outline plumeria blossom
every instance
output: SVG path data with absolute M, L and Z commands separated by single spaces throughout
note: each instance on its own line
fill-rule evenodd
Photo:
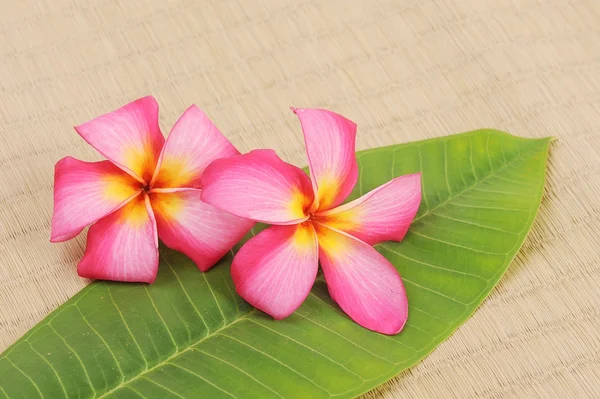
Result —
M 200 270 L 206 271 L 239 241 L 254 223 L 227 213 L 200 201 L 200 178 L 205 168 L 215 159 L 240 154 L 197 106 L 190 106 L 176 123 L 165 141 L 158 124 L 158 103 L 149 95 L 74 128 L 80 136 L 109 160 L 98 162 L 84 162 L 68 156 L 56 163 L 51 242 L 67 241 L 79 234 L 85 226 L 92 224 L 88 232 L 86 252 L 78 266 L 78 272 L 81 277 L 130 282 L 154 282 L 158 268 L 158 237 L 168 246 L 184 253 L 194 261 Z
M 386 334 L 396 334 L 403 328 L 408 316 L 408 303 L 404 287 L 397 271 L 372 245 L 388 240 L 402 241 L 419 207 L 421 196 L 421 174 L 407 175 L 394 179 L 353 201 L 340 205 L 349 195 L 357 182 L 358 172 L 355 150 L 356 125 L 348 119 L 329 111 L 316 109 L 293 109 L 300 120 L 304 135 L 311 177 L 300 169 L 283 161 L 271 150 L 256 150 L 244 155 L 216 160 L 205 171 L 201 180 L 203 185 L 202 200 L 237 216 L 272 225 L 248 241 L 235 256 L 231 270 L 237 292 L 252 305 L 279 320 L 294 312 L 306 298 L 317 276 L 319 260 L 331 296 L 352 319 L 366 328 Z

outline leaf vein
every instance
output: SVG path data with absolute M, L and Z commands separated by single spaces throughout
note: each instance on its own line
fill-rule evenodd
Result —
M 469 304 L 460 301 L 447 295 L 440 292 L 434 289 L 424 286 L 420 284 L 416 283 L 409 279 L 404 277 L 403 281 L 407 282 L 415 286 L 420 288 L 434 293 L 447 299 L 464 306 L 466 306 Z
M 452 190 L 451 190 L 449 181 L 448 176 L 447 154 L 447 140 L 445 139 L 443 140 L 442 141 L 443 145 L 444 163 L 444 173 L 445 181 L 448 191 L 449 196 L 451 197 L 452 195 Z
M 146 381 L 147 381 L 152 384 L 157 386 L 166 391 L 180 398 L 185 399 L 184 397 L 161 384 L 153 380 L 151 380 L 146 377 L 141 377 Z
M 145 372 L 137 375 L 127 381 L 121 383 L 110 390 L 106 392 L 97 399 L 103 398 L 115 391 L 132 382 L 139 378 L 143 378 L 147 374 L 158 368 L 167 364 L 171 364 L 170 361 L 188 351 L 193 350 L 197 346 L 201 344 L 202 342 L 215 336 L 216 333 L 233 325 L 242 321 L 244 321 L 253 313 L 257 311 L 251 310 L 241 317 L 232 322 L 227 325 L 220 328 L 214 331 L 212 335 L 208 336 L 204 336 L 197 341 L 181 351 L 177 351 L 164 360 L 159 362 Z
M 161 321 L 170 337 L 172 342 L 175 347 L 175 353 L 179 352 L 179 348 L 171 332 L 163 318 L 156 305 L 145 284 L 144 286 L 145 292 L 146 292 L 154 309 Z
M 500 176 L 495 176 L 495 178 L 511 183 L 528 187 L 531 187 L 530 184 L 520 181 Z
M 170 269 L 180 285 L 183 292 L 190 303 L 193 307 L 195 311 L 200 318 L 207 330 L 206 336 L 210 334 L 210 329 L 204 318 L 197 307 L 195 303 L 193 302 L 181 280 L 178 274 L 172 266 L 165 255 L 161 252 L 161 256 L 162 258 Z
M 79 307 L 75 306 L 75 307 L 81 315 L 83 319 L 90 328 L 100 339 L 106 347 L 113 358 L 115 362 L 121 376 L 121 382 L 123 381 L 124 377 L 120 364 L 117 359 L 116 356 L 108 344 L 105 340 L 98 332 L 89 322 Z
M 146 397 L 138 391 L 132 387 L 126 387 L 131 390 L 139 396 L 144 399 L 146 399 Z
M 480 209 L 495 210 L 506 211 L 525 212 L 529 213 L 531 211 L 527 209 L 513 208 L 495 207 L 491 207 L 476 205 L 464 204 L 460 203 L 450 202 L 446 205 L 449 205 L 459 207 L 469 208 Z
M 471 137 L 469 137 L 469 161 L 474 178 L 477 183 L 478 178 L 476 172 L 473 161 L 473 147 Z
M 392 152 L 392 156 L 391 171 L 390 180 L 393 179 L 394 179 L 395 163 L 396 151 L 398 150 L 394 149 Z
M 475 187 L 471 188 L 475 191 L 485 192 L 488 193 L 501 194 L 518 196 L 527 197 L 534 197 L 534 195 L 515 192 L 511 192 L 496 190 L 490 190 L 477 187 Z
M 136 346 L 141 356 L 145 363 L 145 370 L 149 369 L 148 368 L 148 363 L 137 340 L 130 329 L 120 309 L 114 299 L 112 295 L 112 293 L 110 289 L 110 286 L 107 286 L 107 290 L 110 298 L 115 308 L 119 314 L 121 319 L 123 322 L 128 332 Z
M 297 311 L 296 314 L 326 330 L 331 332 L 350 343 L 356 347 L 371 355 L 372 356 L 391 364 L 395 364 L 388 360 L 383 358 L 368 350 L 354 341 L 335 331 L 317 322 L 309 317 L 304 315 Z
M 32 350 L 51 368 L 58 381 L 65 396 L 65 398 L 68 398 L 68 395 L 64 383 L 61 378 L 54 366 L 43 356 L 37 351 L 29 341 L 26 341 L 29 345 Z
M 411 308 L 426 315 L 430 317 L 439 320 L 447 325 L 451 324 L 449 322 L 439 317 L 429 313 L 423 310 L 418 307 L 409 304 L 409 308 Z
M 479 184 L 496 175 L 506 168 L 522 160 L 525 154 L 525 153 L 518 156 L 520 157 L 515 158 L 505 165 L 489 174 L 483 178 L 478 180 L 475 175 L 475 180 L 473 184 L 464 188 L 462 191 L 458 192 L 452 197 L 450 197 L 446 200 L 441 202 L 433 208 L 430 209 L 427 205 L 427 211 L 420 215 L 416 217 L 413 221 L 413 223 L 425 217 L 430 213 L 436 209 L 441 207 L 447 204 L 455 205 L 452 201 L 458 198 L 465 193 L 474 188 Z M 535 148 L 535 146 L 532 150 L 531 147 L 526 153 L 532 152 Z M 420 145 L 416 147 L 420 150 Z M 426 200 L 426 196 L 422 197 Z M 422 172 L 422 165 L 421 170 Z
M 489 132 L 486 136 L 486 158 L 487 158 L 490 169 L 490 170 L 493 174 L 494 169 L 492 164 L 489 150 L 489 140 L 490 136 Z
M 432 213 L 432 215 L 463 223 L 486 229 L 491 230 L 497 231 L 509 234 L 514 234 L 518 235 L 520 233 L 518 232 L 512 231 L 494 227 L 462 219 L 458 218 L 451 217 L 443 214 L 436 213 Z
M 430 240 L 435 241 L 446 244 L 452 246 L 460 248 L 474 252 L 490 255 L 506 256 L 506 253 L 499 253 L 489 252 L 472 248 L 458 244 L 432 237 L 426 235 L 422 233 L 413 230 L 412 229 L 411 233 Z
M 346 314 L 337 309 L 329 303 L 319 296 L 315 294 L 311 291 L 308 295 L 312 295 L 319 300 L 324 303 L 334 311 L 341 315 L 345 318 L 351 320 Z M 418 350 L 411 346 L 403 342 L 399 341 L 397 341 L 386 335 L 379 335 L 379 337 L 386 340 L 390 340 L 396 343 L 398 343 L 416 352 L 418 352 Z
M 193 375 L 206 382 L 231 397 L 235 398 L 237 397 L 224 389 L 220 387 L 198 374 L 190 370 L 185 367 L 175 363 L 169 362 L 170 365 L 181 369 L 187 372 L 188 373 Z
M 34 387 L 38 393 L 40 397 L 41 398 L 45 398 L 44 397 L 39 387 L 35 381 L 26 373 L 20 368 L 7 356 L 5 356 L 5 359 L 16 369 L 31 382 Z
M 234 368 L 247 376 L 259 384 L 275 394 L 279 397 L 283 398 L 283 396 L 282 396 L 267 385 L 258 380 L 250 374 L 234 364 L 216 356 L 202 350 L 193 348 L 193 350 L 213 358 L 223 363 L 228 365 L 233 368 Z
M 315 386 L 326 392 L 327 394 L 331 395 L 331 393 L 323 387 L 322 387 L 301 373 L 274 357 L 250 345 L 245 342 L 221 332 L 217 333 L 218 334 L 225 337 L 238 342 L 250 348 L 256 352 L 262 354 L 262 355 L 271 359 L 293 372 L 299 376 L 305 379 L 310 382 Z
M 433 264 L 418 260 L 396 251 L 392 249 L 383 243 L 377 244 L 386 250 L 406 259 L 422 265 L 449 272 L 458 274 L 470 276 L 482 279 L 488 281 L 480 276 L 475 274 L 447 268 L 441 266 L 433 265 Z
M 200 273 L 203 277 L 211 293 L 215 303 L 217 306 L 223 320 L 223 324 L 221 328 L 227 325 L 227 320 L 220 305 L 214 292 L 205 274 L 206 273 Z
M 65 345 L 76 357 L 81 365 L 88 382 L 93 394 L 96 395 L 96 393 L 95 389 L 92 384 L 91 379 L 89 375 L 86 367 L 82 360 L 78 354 L 67 342 L 64 337 L 61 336 L 52 325 L 50 320 L 47 324 L 50 329 L 62 340 Z
M 277 331 L 263 324 L 258 322 L 257 320 L 250 319 L 248 320 L 252 322 L 283 337 L 300 345 L 306 348 L 324 358 L 337 365 L 341 367 L 359 379 L 364 382 L 365 380 L 359 375 L 350 370 L 342 364 L 321 353 L 310 347 L 285 334 Z
M 421 147 L 422 146 L 418 145 L 416 147 L 418 152 L 419 160 L 419 169 L 422 173 L 423 171 L 423 165 L 422 158 Z M 428 205 L 427 195 L 422 195 L 422 198 L 425 203 L 426 209 L 427 209 L 421 217 L 425 215 L 429 212 L 430 208 L 429 203 Z M 425 192 L 425 181 L 423 174 L 421 180 L 422 178 L 423 191 Z M 419 218 L 415 218 L 416 221 Z

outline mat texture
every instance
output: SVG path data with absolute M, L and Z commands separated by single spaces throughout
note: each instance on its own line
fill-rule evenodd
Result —
M 537 397 L 583 398 L 600 397 L 600 240 L 600 1 L 596 0 L 376 0 L 193 0 L 181 1 L 159 0 L 0 0 L 0 351 L 7 347 L 36 323 L 89 282 L 78 277 L 74 269 L 84 250 L 85 234 L 67 243 L 49 244 L 54 162 L 68 154 L 88 161 L 100 158 L 71 128 L 145 94 L 155 94 L 161 105 L 161 125 L 165 132 L 190 103 L 199 104 L 241 151 L 270 146 L 286 159 L 301 167 L 306 164 L 300 127 L 288 106 L 327 107 L 359 123 L 358 149 L 422 139 L 490 126 L 526 137 L 557 136 L 551 149 L 547 188 L 536 224 L 505 278 L 470 320 L 420 364 L 364 397 L 368 398 Z

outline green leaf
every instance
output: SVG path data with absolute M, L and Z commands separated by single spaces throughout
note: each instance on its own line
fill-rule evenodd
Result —
M 185 256 L 161 247 L 160 273 L 154 285 L 94 282 L 51 314 L 0 356 L 0 396 L 13 398 L 60 397 L 105 398 L 307 398 L 352 397 L 373 388 L 424 358 L 474 312 L 508 267 L 532 225 L 542 197 L 549 139 L 523 139 L 489 129 L 452 136 L 359 152 L 360 180 L 352 195 L 352 199 L 400 175 L 422 171 L 424 195 L 419 214 L 403 242 L 378 244 L 378 250 L 396 266 L 404 280 L 410 304 L 408 324 L 399 335 L 390 337 L 367 331 L 349 320 L 329 297 L 325 285 L 320 279 L 299 311 L 283 321 L 275 321 L 255 310 L 236 295 L 229 275 L 230 255 L 204 275 Z

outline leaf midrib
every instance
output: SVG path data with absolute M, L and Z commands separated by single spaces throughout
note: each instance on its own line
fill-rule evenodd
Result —
M 207 334 L 195 342 L 191 344 L 182 350 L 176 350 L 172 355 L 133 377 L 120 383 L 115 387 L 99 396 L 96 396 L 97 399 L 101 399 L 120 389 L 134 381 L 146 375 L 159 368 L 168 364 L 174 359 L 183 354 L 191 350 L 206 340 L 216 335 L 220 332 L 227 329 L 231 326 L 250 317 L 253 314 L 259 312 L 255 309 L 251 309 L 233 321 Z M 491 170 L 489 174 L 481 179 L 475 178 L 474 183 L 465 187 L 460 191 L 456 193 L 451 193 L 449 197 L 413 220 L 413 223 L 430 215 L 437 209 L 442 207 L 451 201 L 459 197 L 482 183 L 488 179 L 494 177 L 508 167 L 518 162 L 523 159 L 525 155 L 535 151 L 537 148 L 531 145 L 523 152 L 519 152 L 519 154 L 508 161 L 498 169 Z M 367 153 L 373 152 L 373 150 L 367 150 L 359 156 L 361 157 Z M 527 144 L 534 144 L 536 141 L 532 141 Z M 359 195 L 364 195 L 361 189 Z M 382 150 L 380 148 L 375 150 Z
M 481 170 L 478 171 L 485 176 L 480 179 L 478 179 L 474 171 L 474 181 L 456 193 L 449 193 L 449 197 L 432 208 L 427 210 L 421 215 L 414 219 L 415 222 L 435 214 L 436 210 L 443 207 L 480 185 L 484 182 L 501 174 L 506 168 L 519 162 L 525 158 L 525 156 L 542 149 L 537 145 L 544 139 L 533 139 L 521 142 L 508 160 L 505 159 L 503 164 L 494 171 L 493 167 L 489 171 Z M 224 319 L 225 324 L 213 331 L 209 331 L 202 337 L 196 341 L 185 346 L 181 349 L 176 346 L 175 352 L 163 360 L 133 376 L 126 380 L 124 379 L 117 385 L 98 396 L 98 392 L 94 392 L 94 398 L 104 398 L 115 392 L 126 387 L 131 383 L 169 364 L 180 355 L 193 350 L 209 338 L 217 336 L 218 334 L 241 321 L 248 320 L 255 313 L 261 313 L 255 309 L 245 310 L 232 317 L 238 317 L 228 323 Z M 376 153 L 395 147 L 392 151 L 392 162 L 394 159 L 394 153 L 409 144 L 402 146 L 397 145 L 361 151 L 357 154 L 357 158 L 362 158 L 364 155 Z M 19 341 L 27 341 L 28 337 L 40 328 L 46 325 L 53 329 L 50 322 L 64 310 L 74 305 L 69 301 L 63 309 L 57 309 L 58 313 L 46 323 L 42 324 L 31 330 Z M 434 138 L 411 144 L 422 145 L 430 141 L 436 140 L 439 138 Z M 8 356 L 16 346 L 15 345 L 3 354 L 9 361 Z M 473 136 L 479 132 L 475 131 L 466 134 L 463 136 Z M 492 131 L 487 131 L 487 139 L 491 136 Z M 85 291 L 79 300 L 90 291 Z M 359 186 L 360 195 L 364 194 Z M 535 218 L 535 211 L 534 213 L 531 218 Z M 547 140 L 552 141 L 549 137 Z M 444 143 L 449 140 L 445 139 Z M 530 221 L 528 225 L 530 229 Z M 84 366 L 84 371 L 87 373 Z

